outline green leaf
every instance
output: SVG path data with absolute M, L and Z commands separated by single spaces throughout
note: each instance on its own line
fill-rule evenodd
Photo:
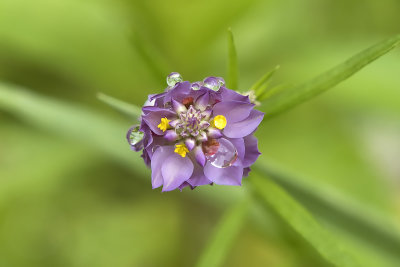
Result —
M 235 46 L 233 34 L 230 27 L 229 29 L 228 27 L 228 66 L 227 83 L 227 87 L 231 89 L 236 90 L 238 89 L 238 63 L 237 54 Z
M 211 239 L 207 245 L 196 266 L 199 267 L 208 267 L 221 266 L 229 251 L 245 220 L 246 216 L 248 212 L 248 204 L 247 200 L 240 202 L 225 212 L 221 219 L 216 227 L 215 232 L 212 234 Z
M 268 86 L 268 84 L 270 80 L 275 73 L 280 67 L 278 64 L 275 68 L 269 71 L 258 80 L 250 89 L 250 91 L 254 91 L 257 97 L 261 96 L 266 90 Z
M 125 138 L 126 132 L 128 131 L 130 124 L 124 123 L 109 119 L 106 115 L 92 111 L 76 105 L 66 103 L 58 100 L 37 95 L 17 86 L 8 84 L 0 83 L 0 108 L 16 115 L 27 122 L 58 134 L 62 136 L 71 138 L 96 148 L 112 156 L 118 161 L 135 170 L 138 176 L 142 175 L 146 173 L 146 168 L 138 154 L 132 153 Z
M 270 117 L 287 110 L 310 99 L 315 96 L 333 87 L 339 83 L 345 80 L 361 69 L 381 56 L 385 54 L 398 45 L 400 41 L 400 35 L 397 35 L 389 39 L 383 41 L 363 51 L 328 71 L 316 77 L 310 81 L 294 87 L 266 100 L 263 104 L 263 111 L 266 112 L 266 116 Z
M 143 38 L 137 32 L 132 36 L 131 40 L 134 47 L 137 52 L 141 57 L 147 66 L 147 67 L 152 74 L 155 79 L 161 84 L 159 85 L 164 85 L 167 74 L 171 72 L 169 67 L 164 58 L 156 48 L 149 42 L 148 42 Z
M 395 222 L 391 221 L 387 216 L 376 211 L 370 209 L 351 199 L 340 194 L 333 189 L 319 185 L 314 182 L 313 184 L 306 182 L 306 179 L 285 173 L 275 166 L 274 168 L 269 164 L 257 164 L 252 168 L 258 173 L 267 176 L 286 189 L 291 195 L 296 197 L 301 203 L 311 210 L 315 214 L 326 221 L 332 223 L 356 237 L 364 243 L 380 244 L 374 248 L 384 253 L 391 253 L 393 257 L 399 260 L 400 250 L 400 233 Z
M 112 97 L 102 93 L 98 93 L 97 96 L 98 99 L 107 104 L 116 110 L 132 118 L 139 118 L 141 115 L 141 109 L 138 107 L 132 104 L 127 103 L 118 99 Z
M 321 226 L 306 209 L 297 202 L 282 188 L 270 179 L 267 177 L 262 177 L 258 175 L 253 175 L 251 178 L 251 182 L 254 193 L 266 207 L 271 208 L 299 234 L 315 248 L 324 259 L 336 266 L 361 266 L 353 253 L 347 249 L 332 235 Z

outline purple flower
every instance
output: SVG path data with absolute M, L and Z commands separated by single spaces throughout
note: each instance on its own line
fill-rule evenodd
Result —
M 242 178 L 248 175 L 251 166 L 261 154 L 258 150 L 257 140 L 253 135 L 264 116 L 262 112 L 255 110 L 248 97 L 226 88 L 224 79 L 216 77 L 208 77 L 202 82 L 191 83 L 183 80 L 179 73 L 171 73 L 167 79 L 168 87 L 163 93 L 150 96 L 142 110 L 141 122 L 140 126 L 134 126 L 128 132 L 127 139 L 134 151 L 144 150 L 142 156 L 145 162 L 152 170 L 152 188 L 163 186 L 162 191 L 168 191 L 189 186 L 193 189 L 197 186 L 210 184 L 231 185 L 241 185 Z

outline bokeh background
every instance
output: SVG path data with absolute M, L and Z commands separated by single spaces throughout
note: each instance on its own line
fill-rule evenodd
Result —
M 304 81 L 344 60 L 374 43 L 399 32 L 400 18 L 400 2 L 396 0 L 274 0 L 196 1 L 168 0 L 137 1 L 121 0 L 0 0 L 0 81 L 23 87 L 60 104 L 52 107 L 56 112 L 63 112 L 63 105 L 86 109 L 104 120 L 104 125 L 119 125 L 103 141 L 106 147 L 118 149 L 124 160 L 76 134 L 56 130 L 67 126 L 75 133 L 94 132 L 90 120 L 69 121 L 62 118 L 51 129 L 0 108 L 0 266 L 194 266 L 211 237 L 223 212 L 244 196 L 248 188 L 216 186 L 166 193 L 151 189 L 149 172 L 139 171 L 137 165 L 129 166 L 129 159 L 137 162 L 137 156 L 125 143 L 125 131 L 135 122 L 113 110 L 96 98 L 96 93 L 101 92 L 138 105 L 144 102 L 148 94 L 160 92 L 165 88 L 165 77 L 170 71 L 180 72 L 186 80 L 197 81 L 209 75 L 226 77 L 227 53 L 227 28 L 232 26 L 239 58 L 241 90 L 245 91 L 268 70 L 279 64 L 281 68 L 274 78 L 275 83 L 294 84 Z M 273 163 L 313 184 L 322 185 L 366 207 L 377 214 L 398 223 L 400 219 L 400 50 L 394 50 L 325 94 L 263 124 L 257 133 L 262 153 L 258 163 Z M 249 216 L 229 251 L 223 266 L 323 266 L 327 265 L 310 245 L 272 212 L 267 213 L 255 207 L 254 213 L 260 218 L 256 224 Z M 328 220 L 320 219 L 321 224 L 342 240 L 357 247 L 379 266 L 399 266 L 395 256 L 353 236 Z

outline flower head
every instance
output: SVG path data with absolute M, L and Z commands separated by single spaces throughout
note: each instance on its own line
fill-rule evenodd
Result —
M 132 127 L 128 132 L 127 139 L 135 151 L 143 150 L 142 156 L 145 162 L 152 170 L 152 188 L 163 186 L 163 191 L 168 191 L 189 186 L 193 189 L 197 186 L 210 184 L 233 185 L 241 185 L 242 178 L 248 175 L 251 166 L 256 160 L 260 154 L 257 145 L 257 140 L 253 135 L 264 116 L 262 112 L 255 110 L 248 97 L 226 88 L 224 80 L 218 77 L 208 77 L 201 82 L 191 83 L 183 80 L 179 73 L 171 73 L 167 78 L 168 87 L 163 93 L 149 96 L 147 103 L 142 109 L 141 125 Z

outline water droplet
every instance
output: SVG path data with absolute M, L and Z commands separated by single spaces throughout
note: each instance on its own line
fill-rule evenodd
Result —
M 139 143 L 143 139 L 144 133 L 140 131 L 140 126 L 134 126 L 129 130 L 128 135 L 128 141 L 131 146 L 133 146 Z
M 199 82 L 194 82 L 196 83 L 192 83 L 191 88 L 192 90 L 196 90 L 194 91 L 200 90 L 201 86 L 201 83 Z
M 220 89 L 221 85 L 220 80 L 218 78 L 214 77 L 207 77 L 203 82 L 205 87 L 206 87 L 214 91 L 218 91 Z
M 219 168 L 225 168 L 231 166 L 237 159 L 238 153 L 234 145 L 229 141 L 223 138 L 218 139 L 211 139 L 214 141 L 209 142 L 207 140 L 205 148 L 203 144 L 203 150 L 205 151 L 205 155 L 212 165 Z M 207 142 L 209 146 L 207 148 Z
M 180 82 L 184 81 L 183 80 L 182 76 L 178 73 L 177 72 L 173 72 L 167 76 L 167 82 L 168 86 L 172 86 L 171 87 L 175 86 L 176 83 Z
M 225 80 L 221 77 L 217 77 L 219 85 L 221 86 L 219 87 L 225 86 Z

